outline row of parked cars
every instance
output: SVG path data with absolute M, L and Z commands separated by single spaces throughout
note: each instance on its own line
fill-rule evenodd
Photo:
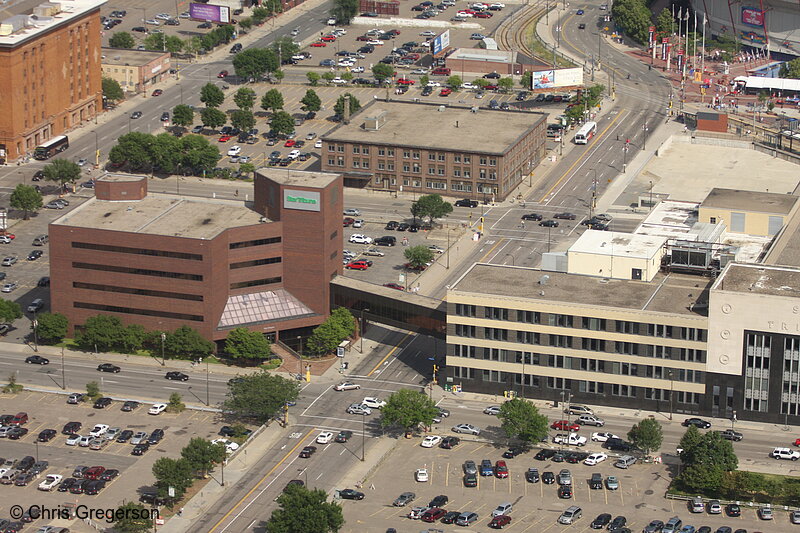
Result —
M 162 441 L 165 436 L 165 429 L 156 429 L 151 433 L 144 431 L 134 431 L 130 429 L 123 429 L 119 427 L 110 427 L 106 424 L 96 424 L 87 435 L 80 435 L 82 424 L 76 421 L 66 423 L 61 433 L 67 436 L 66 445 L 70 446 L 87 447 L 92 450 L 102 450 L 111 442 L 134 445 L 130 455 L 140 456 L 147 452 L 151 446 L 155 446 Z M 55 430 L 45 430 L 51 432 Z

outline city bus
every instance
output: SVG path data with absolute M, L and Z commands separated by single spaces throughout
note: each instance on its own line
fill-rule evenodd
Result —
M 588 122 L 579 128 L 574 137 L 575 144 L 587 144 L 589 140 L 593 137 L 596 132 L 597 128 L 597 124 L 594 122 Z
M 65 151 L 69 146 L 69 140 L 66 135 L 62 135 L 53 138 L 35 148 L 34 154 L 34 158 L 38 160 L 45 160 L 58 153 Z

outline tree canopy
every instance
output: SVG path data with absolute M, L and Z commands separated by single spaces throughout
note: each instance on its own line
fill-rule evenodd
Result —
M 207 107 L 214 108 L 218 107 L 223 103 L 225 96 L 223 91 L 216 85 L 212 83 L 208 83 L 201 88 L 201 94 L 200 99 Z
M 230 382 L 226 400 L 224 402 L 224 408 L 240 418 L 252 418 L 262 423 L 279 414 L 286 403 L 296 400 L 299 394 L 299 381 L 287 379 L 281 376 L 262 371 L 258 373 L 240 376 L 239 379 Z
M 206 473 L 212 470 L 215 464 L 221 463 L 225 460 L 227 453 L 224 444 L 220 443 L 214 444 L 208 440 L 198 437 L 194 437 L 189 442 L 181 451 L 181 456 L 190 466 L 192 470 Z
M 794 59 L 783 64 L 780 69 L 779 76 L 785 78 L 800 79 L 800 58 Z
M 42 207 L 43 203 L 41 193 L 33 186 L 22 184 L 18 184 L 12 193 L 10 199 L 10 207 L 24 211 L 24 220 L 28 220 L 30 211 L 36 211 Z
M 418 246 L 408 247 L 404 250 L 404 256 L 408 261 L 412 267 L 421 268 L 425 266 L 433 261 L 433 253 L 427 246 L 419 245 Z
M 115 102 L 124 99 L 124 93 L 119 83 L 114 79 L 106 77 L 102 77 L 102 89 L 104 98 L 110 102 Z
M 647 42 L 652 14 L 645 0 L 617 0 L 613 3 L 611 11 L 615 24 L 624 29 L 625 33 L 634 40 L 641 44 Z
M 81 174 L 81 168 L 75 163 L 66 159 L 60 158 L 54 160 L 43 168 L 45 180 L 58 182 L 63 186 L 69 183 L 73 183 L 78 180 Z
M 249 48 L 235 55 L 232 62 L 236 75 L 246 79 L 253 79 L 257 80 L 265 74 L 278 70 L 280 65 L 276 53 L 269 49 L 263 48 Z
M 199 135 L 188 135 L 178 138 L 166 133 L 155 135 L 133 131 L 118 138 L 118 144 L 113 147 L 109 154 L 109 159 L 112 163 L 125 164 L 132 170 L 148 170 L 157 168 L 171 173 L 184 168 L 196 170 L 209 170 L 214 167 L 221 157 L 218 148 L 210 143 L 207 138 Z M 214 110 L 220 113 L 225 116 L 220 110 Z
M 237 90 L 234 96 L 234 103 L 242 110 L 252 110 L 255 104 L 256 94 L 254 90 L 248 87 L 242 87 Z
M 280 57 L 280 61 L 287 61 L 299 52 L 300 48 L 292 39 L 290 36 L 282 36 L 273 41 L 271 48 L 276 57 Z
M 263 110 L 267 111 L 271 111 L 274 113 L 284 108 L 284 99 L 282 93 L 276 89 L 271 89 L 262 96 L 260 105 Z
M 428 426 L 432 425 L 434 417 L 438 415 L 439 411 L 432 399 L 419 390 L 407 389 L 400 389 L 389 396 L 386 400 L 386 405 L 381 408 L 381 418 L 380 422 L 383 427 L 398 426 L 407 431 L 415 428 L 421 425 Z
M 334 6 L 330 12 L 331 16 L 336 20 L 337 24 L 348 25 L 357 14 L 359 11 L 359 4 L 358 0 L 334 0 Z
M 321 109 L 321 99 L 313 89 L 308 89 L 303 97 L 300 102 L 302 105 L 302 109 L 307 111 L 316 112 Z
M 636 447 L 644 451 L 645 455 L 648 456 L 650 452 L 659 449 L 663 441 L 663 430 L 661 425 L 655 418 L 646 418 L 632 426 L 628 433 L 628 440 Z
M 453 208 L 452 204 L 443 200 L 440 194 L 432 194 L 419 197 L 416 201 L 412 203 L 411 210 L 413 216 L 423 218 L 427 216 L 431 225 L 435 219 L 440 218 L 452 212 Z
M 155 461 L 152 467 L 152 472 L 155 478 L 155 484 L 159 497 L 165 498 L 169 496 L 169 487 L 174 488 L 176 499 L 180 499 L 186 491 L 193 483 L 193 471 L 189 462 L 183 458 L 179 459 L 175 459 L 168 457 L 161 457 Z
M 188 105 L 179 104 L 173 108 L 172 117 L 173 123 L 179 126 L 186 127 L 192 125 L 194 118 L 194 110 Z
M 540 414 L 536 406 L 530 401 L 520 398 L 514 398 L 503 403 L 497 416 L 501 423 L 501 427 L 508 438 L 515 438 L 527 443 L 539 442 L 548 435 L 548 421 L 545 415 Z
M 274 113 L 270 121 L 270 129 L 277 133 L 289 134 L 295 131 L 294 119 L 290 114 L 284 111 L 279 111 Z
M 46 312 L 37 314 L 37 326 L 36 330 L 39 341 L 46 344 L 54 344 L 62 341 L 67 336 L 69 322 L 65 315 L 58 313 L 51 313 Z
M 309 81 L 310 85 L 315 86 L 317 86 L 319 81 L 321 77 L 320 74 L 317 73 L 313 71 L 306 72 L 306 76 Z
M 213 353 L 215 349 L 214 343 L 203 338 L 198 331 L 186 325 L 182 325 L 172 333 L 167 333 L 164 342 L 165 353 L 178 358 L 194 359 L 200 357 L 206 357 Z
M 4 322 L 11 322 L 22 317 L 23 316 L 20 304 L 12 301 L 0 298 L 0 319 Z
M 128 502 L 118 507 L 114 515 L 113 525 L 114 531 L 121 533 L 145 533 L 149 531 L 153 528 L 153 521 L 150 514 L 151 511 L 138 502 Z
M 348 309 L 340 307 L 335 309 L 327 320 L 314 329 L 306 344 L 307 353 L 317 355 L 321 355 L 333 352 L 341 342 L 355 333 L 355 319 Z
M 722 438 L 718 432 L 710 432 L 702 433 L 694 426 L 690 426 L 685 433 L 680 442 L 680 458 L 683 465 L 682 471 L 676 480 L 682 489 L 688 492 L 696 492 L 714 494 L 720 492 L 725 474 L 736 470 L 738 466 L 738 459 L 735 453 L 731 442 Z
M 206 107 L 201 112 L 200 117 L 203 124 L 205 126 L 212 129 L 216 129 L 224 125 L 227 121 L 227 115 L 222 111 L 213 107 Z
M 311 490 L 306 487 L 295 484 L 289 484 L 277 499 L 279 507 L 273 511 L 266 525 L 266 533 L 337 533 L 344 524 L 343 512 L 340 504 L 329 502 L 327 494 L 324 490 L 316 489 Z
M 132 49 L 136 44 L 135 40 L 131 34 L 127 32 L 116 32 L 109 38 L 109 46 L 113 48 Z
M 235 359 L 267 359 L 271 354 L 271 344 L 262 333 L 255 331 L 251 331 L 245 328 L 240 327 L 232 330 L 227 336 L 225 346 L 225 350 L 228 355 Z
M 376 63 L 372 68 L 372 72 L 375 78 L 376 79 L 382 81 L 392 76 L 394 72 L 393 66 L 385 63 Z
M 350 114 L 353 115 L 360 109 L 361 105 L 359 101 L 355 96 L 350 93 L 345 94 L 340 96 L 334 106 L 334 113 L 340 116 L 344 116 L 345 103 L 348 97 L 350 101 Z
M 253 112 L 249 110 L 240 109 L 232 112 L 230 117 L 230 121 L 232 126 L 239 129 L 245 133 L 255 127 L 256 120 Z

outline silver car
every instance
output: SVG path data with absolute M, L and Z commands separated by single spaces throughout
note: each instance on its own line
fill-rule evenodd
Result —
M 146 443 L 149 437 L 147 432 L 138 431 L 134 435 L 129 442 L 133 445 L 138 445 L 136 444 Z
M 346 409 L 347 413 L 352 414 L 368 415 L 371 414 L 371 409 L 365 405 L 358 403 L 353 403 Z
M 466 460 L 463 466 L 464 473 L 468 475 L 477 475 L 477 467 L 475 462 L 471 460 Z

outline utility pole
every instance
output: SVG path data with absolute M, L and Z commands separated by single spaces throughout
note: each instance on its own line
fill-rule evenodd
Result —
M 596 209 L 597 193 L 597 184 L 598 186 L 597 173 L 596 168 L 593 168 L 594 176 L 592 183 L 592 196 L 590 206 L 590 220 L 593 215 L 594 209 Z

